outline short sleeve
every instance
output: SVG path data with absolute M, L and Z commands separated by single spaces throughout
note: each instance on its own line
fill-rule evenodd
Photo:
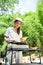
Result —
M 9 37 L 9 29 L 8 27 L 4 35 L 5 36 Z

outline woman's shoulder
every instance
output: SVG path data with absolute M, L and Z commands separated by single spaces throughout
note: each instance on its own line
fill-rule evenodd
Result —
M 12 30 L 14 28 L 12 27 L 8 27 L 7 30 Z

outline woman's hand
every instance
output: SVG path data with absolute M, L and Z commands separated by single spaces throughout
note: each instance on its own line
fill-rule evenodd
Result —
M 25 42 L 27 38 L 28 37 L 22 37 L 21 40 L 21 42 Z
M 26 42 L 22 39 L 21 37 L 21 42 Z
M 21 42 L 25 42 L 24 38 L 21 38 Z
M 4 37 L 4 38 L 6 42 L 10 42 L 10 41 L 9 37 Z

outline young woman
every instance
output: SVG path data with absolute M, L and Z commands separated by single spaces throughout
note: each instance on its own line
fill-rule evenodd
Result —
M 23 42 L 21 39 L 22 38 L 22 30 L 20 30 L 20 27 L 23 25 L 22 19 L 21 18 L 17 18 L 13 21 L 14 26 L 13 27 L 10 27 L 7 30 L 5 34 L 5 38 L 4 38 L 6 42 L 8 43 L 8 48 L 10 48 L 11 47 L 11 44 L 9 43 L 12 40 L 16 41 L 16 42 L 21 42 L 21 41 Z M 10 53 L 8 51 L 6 57 L 8 58 L 8 60 L 10 62 L 11 59 L 11 52 Z M 19 53 L 19 62 L 21 62 L 21 60 L 20 57 L 22 57 L 22 52 Z M 15 55 L 15 52 L 14 52 Z M 8 53 L 9 53 L 9 54 Z
M 21 32 L 20 28 L 23 24 L 22 20 L 20 18 L 16 18 L 13 22 L 14 26 L 13 27 L 9 27 L 6 32 L 5 34 L 5 38 L 4 38 L 6 42 L 11 42 L 9 41 L 14 40 L 18 42 L 21 42 L 22 34 L 22 30 Z

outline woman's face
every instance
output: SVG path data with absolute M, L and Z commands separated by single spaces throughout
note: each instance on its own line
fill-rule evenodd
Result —
M 22 24 L 23 23 L 19 21 L 14 23 L 16 28 L 19 28 Z

